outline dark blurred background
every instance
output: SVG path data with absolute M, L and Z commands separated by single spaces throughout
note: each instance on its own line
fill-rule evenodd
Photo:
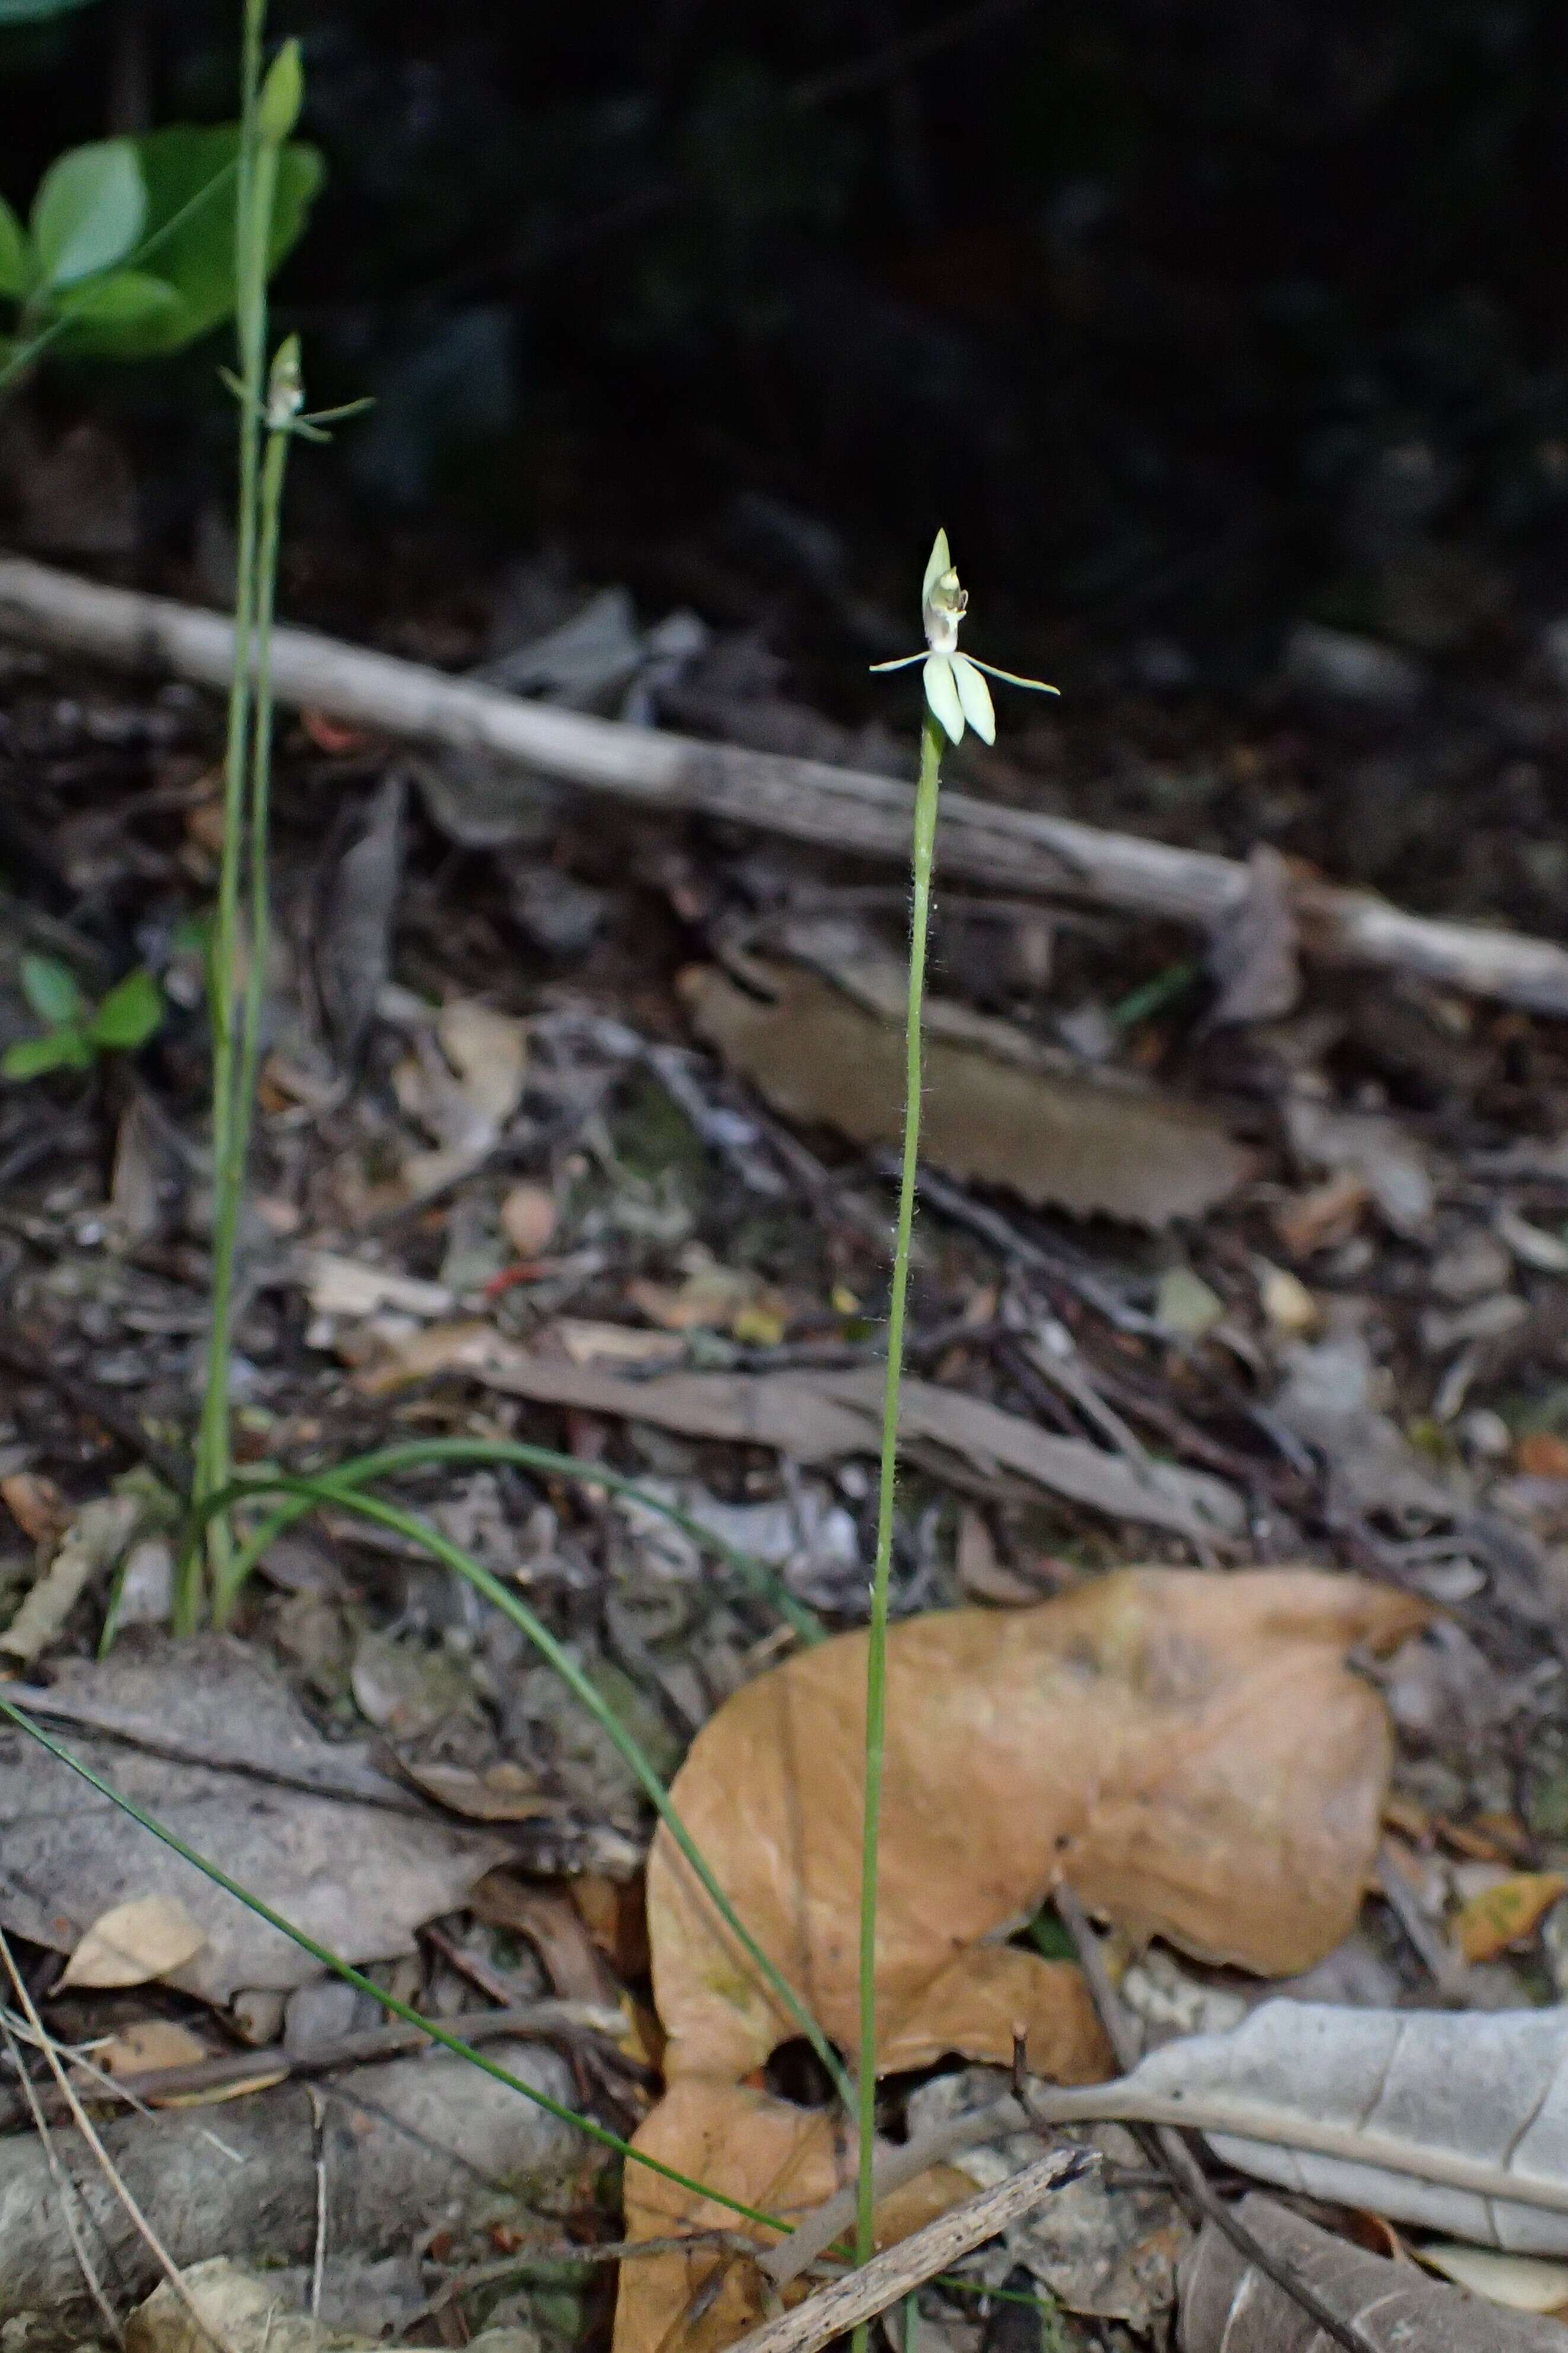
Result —
M 1159 686 L 1258 676 L 1301 617 L 1370 633 L 1447 666 L 1476 663 L 1558 594 L 1568 485 L 1563 264 L 1568 11 L 1538 0 L 576 0 L 567 7 L 495 0 L 278 0 L 269 30 L 302 36 L 310 86 L 303 130 L 326 151 L 330 176 L 303 245 L 277 283 L 277 318 L 303 331 L 313 397 L 377 396 L 374 415 L 297 474 L 295 534 L 315 542 L 320 598 L 341 598 L 331 556 L 384 537 L 483 566 L 516 547 L 563 543 L 589 572 L 724 605 L 731 565 L 805 593 L 829 570 L 886 607 L 944 519 L 1015 648 L 1067 643 Z M 75 16 L 0 35 L 5 193 L 23 204 L 50 154 L 107 128 L 232 113 L 237 8 L 205 0 L 104 0 Z M 113 413 L 133 442 L 151 547 L 177 548 L 223 482 L 232 427 L 207 345 L 175 363 L 52 378 L 46 400 Z

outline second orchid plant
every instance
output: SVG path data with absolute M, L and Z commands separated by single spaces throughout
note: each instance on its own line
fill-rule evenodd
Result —
M 895 1250 L 889 1301 L 876 1545 L 868 1631 L 859 1955 L 858 2145 L 857 2260 L 865 2263 L 874 2252 L 873 2211 L 876 2103 L 876 1960 L 879 1829 L 886 1725 L 886 1660 L 900 1402 L 921 1118 L 923 999 L 942 753 L 946 741 L 960 743 L 968 726 L 988 744 L 994 742 L 994 711 L 984 674 L 1040 692 L 1056 694 L 1057 688 L 996 668 L 958 649 L 958 635 L 969 601 L 952 561 L 945 531 L 938 531 L 922 584 L 921 607 L 927 649 L 872 667 L 884 673 L 922 662 L 925 704 L 913 823 L 912 889 L 907 1007 L 906 1097 Z M 866 2331 L 857 2331 L 857 2353 L 863 2353 Z

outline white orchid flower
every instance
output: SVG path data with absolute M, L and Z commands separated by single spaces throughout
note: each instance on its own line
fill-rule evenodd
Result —
M 1028 690 L 1058 694 L 1057 687 L 1011 673 L 957 650 L 958 630 L 969 601 L 952 564 L 945 531 L 938 530 L 922 586 L 921 609 L 928 650 L 871 666 L 878 672 L 894 671 L 922 661 L 924 693 L 931 712 L 954 744 L 961 741 L 967 723 L 989 745 L 995 741 L 995 723 L 992 699 L 982 671 Z

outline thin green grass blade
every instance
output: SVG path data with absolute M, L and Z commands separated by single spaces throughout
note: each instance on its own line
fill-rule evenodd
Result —
M 569 1454 L 520 1441 L 489 1441 L 455 1439 L 414 1441 L 355 1458 L 316 1475 L 321 1483 L 357 1488 L 407 1470 L 437 1463 L 500 1463 L 551 1473 L 597 1485 L 637 1502 L 688 1535 L 702 1550 L 721 1562 L 788 1623 L 803 1641 L 815 1644 L 826 1639 L 826 1630 L 817 1614 L 795 1598 L 774 1572 L 674 1505 L 647 1492 L 635 1479 L 597 1464 L 589 1467 Z M 302 1500 L 283 1506 L 237 1550 L 224 1599 L 226 1609 L 274 1539 L 316 1506 L 312 1501 Z M 247 1491 L 247 1474 L 240 1473 L 227 1500 L 231 1502 Z
M 209 1880 L 347 1983 L 372 1996 L 384 2010 L 418 2029 L 429 2038 L 558 2119 L 570 2124 L 605 2147 L 674 2183 L 752 2221 L 787 2233 L 794 2226 L 700 2182 L 641 2151 L 605 2126 L 556 2101 L 512 2073 L 483 2052 L 385 1990 L 243 1886 L 158 1820 L 114 1787 L 0 1693 L 0 1714 L 109 1801 Z
M 279 1475 L 252 1475 L 244 1482 L 245 1493 L 272 1492 L 336 1504 L 407 1537 L 461 1577 L 520 1628 L 612 1742 L 645 1791 L 731 1936 L 816 2052 L 847 2107 L 854 2105 L 855 2094 L 845 2068 L 805 2002 L 742 1924 L 669 1799 L 664 1783 L 643 1751 L 589 1679 L 524 1601 L 451 1540 L 405 1509 L 325 1480 L 310 1481 Z

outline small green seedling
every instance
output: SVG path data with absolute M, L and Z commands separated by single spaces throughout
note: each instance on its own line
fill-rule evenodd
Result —
M 0 339 L 0 369 L 26 359 L 44 336 L 67 356 L 132 360 L 165 355 L 198 339 L 233 314 L 237 300 L 234 258 L 239 127 L 174 125 L 135 138 L 111 138 L 70 150 L 49 165 L 36 193 L 26 225 L 0 199 L 0 296 L 16 307 L 14 332 Z M 303 142 L 279 142 L 267 269 L 274 269 L 298 239 L 323 173 L 320 153 Z
M 15 1041 L 0 1059 L 0 1076 L 21 1082 L 60 1069 L 89 1070 L 100 1053 L 110 1050 L 134 1051 L 147 1042 L 162 1023 L 165 1005 L 156 978 L 143 967 L 133 970 L 112 987 L 95 1008 L 90 1008 L 70 969 L 56 958 L 28 955 L 20 960 L 21 988 L 33 1010 L 47 1026 L 41 1035 Z

